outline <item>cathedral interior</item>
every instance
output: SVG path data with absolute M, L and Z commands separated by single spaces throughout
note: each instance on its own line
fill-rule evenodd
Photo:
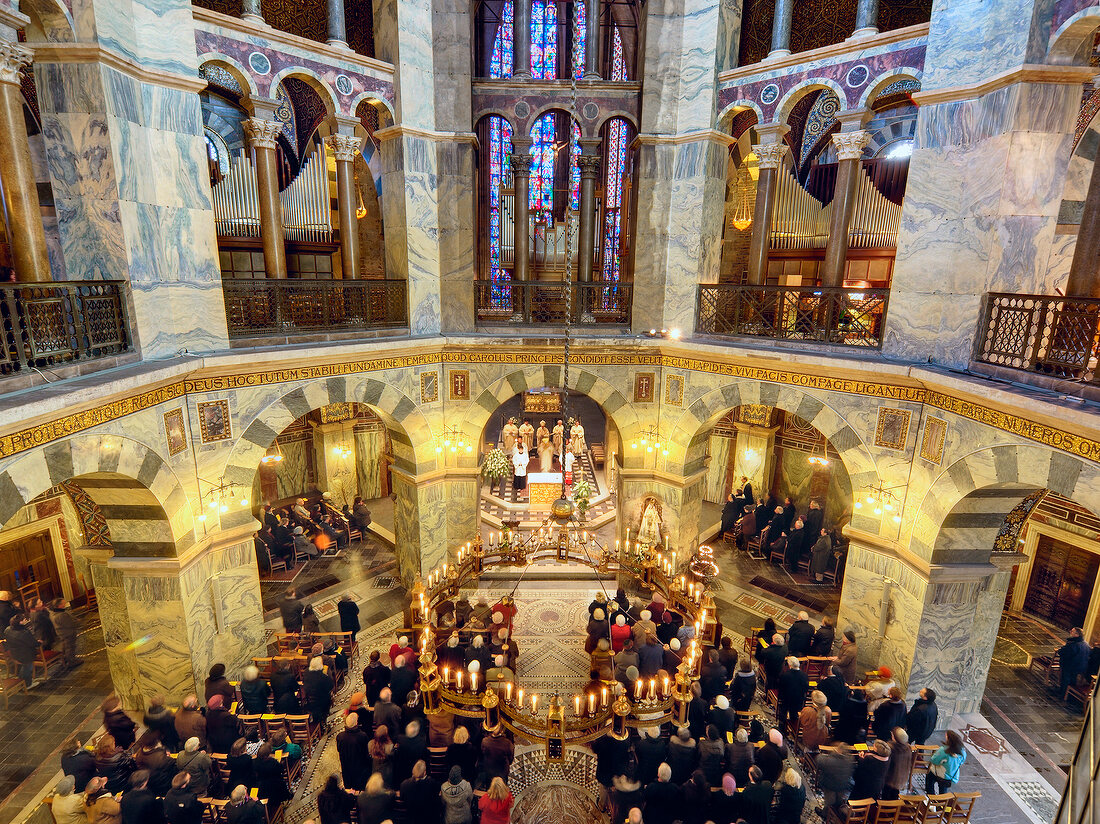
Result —
M 1065 0 L 0 0 L 0 822 L 61 823 L 72 798 L 88 821 L 134 822 L 138 793 L 170 797 L 118 778 L 100 759 L 165 760 L 195 791 L 202 822 L 237 821 L 231 748 L 217 749 L 210 720 L 226 712 L 252 763 L 288 737 L 302 758 L 277 750 L 279 790 L 241 778 L 268 824 L 441 821 L 459 727 L 485 754 L 504 738 L 511 753 L 502 772 L 486 754 L 470 777 L 469 808 L 487 822 L 962 822 L 1080 824 L 1094 820 L 1100 628 L 1100 1 Z M 432 811 L 364 747 L 364 768 L 343 744 L 349 703 L 373 742 L 381 716 L 370 664 L 372 650 L 395 684 L 412 679 L 393 704 L 425 723 L 425 779 L 408 759 L 419 738 L 390 729 L 405 780 L 433 782 Z M 154 728 L 151 705 L 184 715 L 197 695 L 214 781 L 200 793 L 184 742 Z M 660 808 L 660 769 L 641 755 L 655 736 L 670 754 L 683 734 L 698 742 L 697 771 L 672 767 L 682 810 Z M 294 711 L 247 701 L 250 666 L 265 684 L 290 671 Z M 733 775 L 739 728 L 762 770 L 783 737 L 775 776 Z M 370 776 L 382 774 L 390 815 L 369 818 Z M 96 775 L 67 788 L 68 765 L 95 750 Z M 834 712 L 820 747 L 813 738 L 819 692 Z M 923 736 L 912 716 L 931 695 L 939 711 Z M 218 667 L 230 684 L 224 708 L 209 693 Z M 904 705 L 897 727 L 878 718 L 888 701 Z M 511 810 L 498 815 L 495 777 L 505 781 Z M 755 685 L 734 710 L 740 674 Z M 878 754 L 891 766 L 868 791 Z M 716 724 L 718 762 L 703 758 Z M 797 641 L 808 618 L 815 643 Z

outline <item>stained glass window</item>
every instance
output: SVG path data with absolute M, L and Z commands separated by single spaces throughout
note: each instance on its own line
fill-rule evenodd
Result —
M 533 0 L 531 12 L 531 76 L 536 79 L 556 79 L 557 43 L 557 9 L 555 0 Z
M 532 145 L 530 150 L 533 160 L 530 176 L 530 193 L 529 204 L 531 211 L 537 215 L 536 220 L 547 221 L 552 220 L 553 200 L 554 144 L 555 133 L 554 124 L 555 114 L 547 113 L 537 120 L 531 130 Z
M 621 119 L 614 119 L 609 122 L 607 128 L 604 221 L 603 256 L 603 280 L 610 282 L 618 282 L 621 273 L 620 236 L 622 223 L 621 216 L 627 140 L 627 123 Z M 614 31 L 612 73 L 612 80 L 626 80 L 622 41 L 617 27 Z
M 617 25 L 614 29 L 612 59 L 612 63 L 611 80 L 618 81 L 624 81 L 627 79 L 622 39 Z
M 513 0 L 506 0 L 503 4 L 501 23 L 495 36 L 490 65 L 490 78 L 506 78 L 512 76 L 513 52 Z
M 501 215 L 500 188 L 509 162 L 512 135 L 510 127 L 504 119 L 491 115 L 489 122 L 489 216 L 490 242 L 490 262 L 491 278 L 493 282 L 492 299 L 494 306 L 504 304 L 510 297 L 510 290 L 505 287 L 510 278 L 508 274 L 501 266 L 500 254 L 501 238 Z
M 572 124 L 572 133 L 570 149 L 570 209 L 576 211 L 579 207 L 579 196 L 580 174 L 579 164 L 580 144 L 580 131 L 579 124 L 574 120 Z
M 573 4 L 574 13 L 573 18 L 573 43 L 572 66 L 573 76 L 578 79 L 582 78 L 584 74 L 586 29 L 585 24 L 586 2 L 593 2 L 597 0 L 576 0 Z

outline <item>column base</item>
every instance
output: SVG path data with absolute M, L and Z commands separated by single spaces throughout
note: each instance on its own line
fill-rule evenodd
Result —
M 788 49 L 778 49 L 770 52 L 764 59 L 765 61 L 781 59 L 789 56 L 793 53 Z
M 520 80 L 528 80 L 532 79 L 532 74 L 528 71 L 514 72 L 511 79 Z
M 599 73 L 595 72 L 585 72 L 581 79 L 587 81 L 602 81 L 603 79 Z
M 326 44 L 332 47 L 351 51 L 352 49 L 347 41 L 340 39 L 327 39 Z
M 267 25 L 266 20 L 262 16 L 248 13 L 243 13 L 241 19 L 256 24 L 263 25 Z
M 879 34 L 879 29 L 876 27 L 866 27 L 855 30 L 846 40 L 846 43 L 848 41 L 860 39 L 872 36 Z

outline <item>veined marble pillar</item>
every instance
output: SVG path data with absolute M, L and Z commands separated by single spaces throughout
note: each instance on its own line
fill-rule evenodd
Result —
M 1082 215 L 1070 270 L 1065 290 L 1066 296 L 1100 298 L 1100 157 L 1094 164 Z
M 581 153 L 578 159 L 580 169 L 579 212 L 579 232 L 578 253 L 579 257 L 578 278 L 581 283 L 592 282 L 596 229 L 595 190 L 600 164 L 600 156 L 594 152 L 598 149 L 599 141 L 581 141 Z M 590 4 L 594 1 L 588 0 Z
M 337 175 L 337 192 L 339 219 L 342 272 L 343 279 L 356 279 L 359 275 L 358 235 L 356 213 L 356 194 L 355 190 L 353 164 L 363 139 L 353 135 L 333 134 L 327 139 L 334 153 Z
M 313 425 L 313 446 L 315 471 L 318 488 L 325 492 L 331 492 L 338 506 L 353 502 L 357 487 L 357 463 L 356 440 L 354 434 L 355 421 L 353 420 Z
M 528 152 L 530 144 L 525 141 L 513 142 L 513 152 L 511 156 L 511 166 L 513 178 L 514 198 L 513 216 L 514 220 L 514 263 L 513 276 L 515 281 L 526 282 L 529 278 L 530 239 L 529 194 L 530 171 L 533 159 Z
M 855 29 L 852 36 L 859 37 L 871 35 L 878 32 L 878 22 L 879 0 L 858 0 Z
M 344 0 L 327 0 L 327 44 L 339 47 L 350 48 L 347 42 Z
M 758 157 L 759 171 L 749 252 L 748 269 L 749 285 L 763 285 L 766 277 L 771 224 L 773 218 L 778 177 L 782 163 L 787 151 L 786 145 L 780 141 L 753 145 L 753 153 Z
M 262 15 L 262 0 L 242 0 L 242 18 L 256 23 L 265 23 L 264 19 Z
M 531 15 L 531 0 L 514 0 L 513 49 L 513 69 L 512 76 L 517 79 L 531 79 L 531 35 L 530 31 Z
M 583 80 L 601 80 L 599 69 L 599 22 L 600 0 L 585 0 L 585 44 L 584 71 Z
M 763 427 L 740 423 L 734 423 L 737 434 L 735 449 L 734 466 L 732 474 L 733 478 L 748 477 L 755 494 L 766 499 L 771 488 L 775 470 L 775 437 L 778 427 Z
M 773 22 L 771 49 L 766 58 L 777 58 L 786 56 L 791 54 L 789 45 L 792 25 L 794 0 L 775 0 L 775 8 Z
M 821 277 L 822 285 L 826 287 L 837 287 L 842 285 L 849 245 L 848 240 L 849 227 L 855 204 L 855 193 L 861 168 L 862 151 L 870 139 L 870 134 L 862 130 L 836 133 L 831 139 L 838 152 L 838 168 L 835 186 L 829 232 Z
M 455 559 L 459 547 L 474 539 L 478 526 L 478 499 L 480 484 L 477 468 L 449 469 L 430 479 L 419 478 L 394 466 L 392 470 L 393 492 L 396 497 L 394 520 L 395 528 L 395 549 L 400 577 L 408 587 L 418 574 L 427 575 L 431 570 Z
M 266 273 L 267 278 L 287 278 L 287 270 L 276 160 L 276 139 L 283 125 L 278 121 L 250 118 L 243 121 L 245 134 L 252 151 L 257 180 L 260 218 L 260 226 Z
M 0 41 L 0 188 L 8 239 L 12 248 L 16 278 L 20 282 L 49 282 L 51 276 L 45 236 L 24 118 L 20 87 L 20 69 L 31 64 L 33 57 L 32 50 L 15 42 Z

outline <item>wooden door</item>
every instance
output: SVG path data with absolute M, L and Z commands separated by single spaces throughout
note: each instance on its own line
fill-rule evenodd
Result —
M 19 586 L 35 581 L 39 584 L 41 597 L 45 600 L 60 596 L 62 589 L 50 533 L 46 530 L 0 546 L 0 589 L 18 592 Z
M 1064 629 L 1083 625 L 1100 566 L 1100 555 L 1062 543 L 1044 535 L 1039 538 L 1024 605 L 1025 611 Z

